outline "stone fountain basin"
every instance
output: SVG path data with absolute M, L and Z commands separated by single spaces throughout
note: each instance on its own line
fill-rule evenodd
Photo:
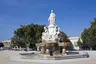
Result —
M 23 52 L 18 55 L 14 56 L 10 56 L 9 59 L 11 61 L 15 61 L 19 62 L 17 61 L 21 62 L 19 61 L 23 62 L 27 62 L 38 63 L 42 64 L 40 63 L 47 63 L 48 64 L 49 63 L 54 64 L 52 63 L 56 64 L 61 63 L 61 64 L 65 62 L 71 62 L 78 61 L 89 60 L 91 59 L 87 57 L 89 57 L 88 53 L 84 52 L 80 53 L 82 52 L 69 52 L 68 50 L 67 54 L 68 52 L 68 55 L 62 56 L 61 55 L 55 56 L 51 56 L 45 55 L 43 56 L 39 55 L 39 52 L 35 52 L 31 51 L 32 52 Z
M 47 60 L 61 60 L 70 59 L 83 58 L 88 58 L 89 56 L 89 54 L 85 52 L 77 52 L 71 51 L 67 51 L 67 55 L 57 55 L 53 56 L 45 55 L 41 55 L 38 53 L 33 52 L 31 53 L 20 53 L 22 59 L 34 59 Z

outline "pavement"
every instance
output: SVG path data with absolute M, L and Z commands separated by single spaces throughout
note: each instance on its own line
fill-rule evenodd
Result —
M 12 61 L 11 62 L 10 57 L 15 56 L 19 57 L 18 56 L 18 54 L 23 52 L 25 51 L 10 51 L 6 50 L 4 51 L 0 51 L 0 64 L 57 64 L 55 63 L 60 64 L 96 64 L 96 51 L 87 51 L 85 52 L 89 52 L 88 53 L 90 57 L 89 58 L 85 58 L 81 59 L 83 58 L 79 59 L 75 59 L 69 60 L 71 59 L 67 60 L 49 60 L 51 61 L 45 60 L 40 60 L 42 61 L 38 60 L 34 60 L 33 62 L 31 61 Z M 85 51 L 80 51 L 80 52 L 84 52 Z

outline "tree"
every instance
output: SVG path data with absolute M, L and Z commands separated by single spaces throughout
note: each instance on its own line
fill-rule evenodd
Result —
M 30 47 L 34 48 L 34 47 L 36 48 L 36 46 L 35 45 L 36 43 L 40 43 L 41 40 L 41 36 L 43 31 L 45 30 L 43 29 L 45 25 L 38 25 L 38 24 L 28 24 L 28 25 L 22 25 L 20 26 L 21 27 L 14 31 L 14 36 L 12 37 L 12 41 L 14 45 L 21 46 L 22 47 L 26 46 L 26 48 L 29 48 Z M 20 45 L 23 44 L 23 45 Z M 23 46 L 23 45 L 25 45 Z
M 84 44 L 81 40 L 80 38 L 77 42 L 77 47 L 78 45 L 81 50 L 83 45 Z
M 61 31 L 59 35 L 60 37 L 60 42 L 70 42 L 70 40 L 69 40 L 67 35 L 63 32 Z
M 14 35 L 11 39 L 11 43 L 12 41 L 11 46 L 11 47 L 15 47 L 16 46 L 24 48 L 26 47 L 24 42 L 22 42 L 18 36 Z
M 64 42 L 64 47 L 68 50 L 72 50 L 73 48 L 72 42 L 68 39 L 68 37 L 64 32 L 60 31 L 59 38 L 60 36 L 60 42 Z
M 82 45 L 83 48 L 86 48 L 96 50 L 96 18 L 94 18 L 93 22 L 89 23 L 92 25 L 87 29 L 84 29 L 84 30 L 81 35 L 81 38 L 83 42 Z M 79 46 L 80 46 L 80 45 L 79 44 Z
M 27 47 L 25 48 L 29 49 L 29 47 L 34 48 L 36 48 L 35 44 L 38 43 L 39 43 L 43 40 L 41 38 L 42 34 L 43 30 L 44 32 L 44 27 L 45 25 L 31 24 L 27 24 L 29 25 L 21 25 L 20 28 L 19 28 L 15 30 L 14 31 L 14 36 L 12 38 L 12 45 L 14 46 L 18 45 L 16 46 L 23 47 Z M 70 42 L 70 41 L 65 33 L 61 31 L 59 35 L 61 35 L 61 40 L 59 41 L 66 42 Z

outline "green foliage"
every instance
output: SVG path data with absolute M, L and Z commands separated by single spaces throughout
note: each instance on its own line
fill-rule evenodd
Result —
M 26 46 L 26 47 L 29 47 L 29 46 L 31 47 L 34 48 L 35 46 L 34 46 L 36 43 L 40 43 L 41 40 L 41 36 L 43 31 L 45 30 L 43 29 L 44 25 L 38 25 L 38 24 L 28 24 L 28 25 L 22 25 L 20 26 L 21 27 L 14 31 L 14 36 L 12 37 L 12 42 L 15 47 L 16 44 L 17 46 L 25 47 Z M 30 46 L 31 45 L 31 46 Z
M 12 42 L 11 46 L 14 47 L 16 46 L 21 47 L 27 47 L 24 45 L 26 44 L 22 42 L 18 36 L 14 35 L 11 40 Z
M 12 46 L 17 46 L 26 48 L 24 47 L 28 48 L 27 47 L 35 48 L 36 46 L 35 45 L 36 43 L 40 43 L 41 41 L 42 32 L 44 31 L 44 27 L 45 25 L 31 24 L 27 24 L 29 25 L 21 25 L 20 28 L 19 28 L 15 30 L 14 31 L 14 35 L 11 40 L 12 40 Z M 69 40 L 67 35 L 63 32 L 62 31 L 60 32 L 61 40 L 59 41 L 64 42 L 70 42 L 70 40 Z
M 79 46 L 81 48 L 83 44 L 83 42 L 81 42 L 80 38 L 77 42 L 77 46 Z
M 96 48 L 96 19 L 95 17 L 93 22 L 91 22 L 91 25 L 88 29 L 84 29 L 83 33 L 81 34 L 81 38 L 83 42 L 82 45 L 84 48 L 88 47 L 88 48 L 92 48 L 94 51 Z M 80 43 L 80 45 L 81 45 L 81 44 Z M 86 47 L 84 47 L 84 46 L 85 46 Z
M 61 31 L 59 35 L 60 35 L 60 41 L 63 42 L 70 42 L 70 40 L 69 40 L 67 35 L 63 32 Z
M 64 42 L 66 44 L 70 44 L 68 45 L 65 46 L 66 50 L 73 50 L 73 46 L 71 41 L 69 40 L 67 35 L 63 32 L 61 31 L 59 35 L 60 37 L 60 42 Z

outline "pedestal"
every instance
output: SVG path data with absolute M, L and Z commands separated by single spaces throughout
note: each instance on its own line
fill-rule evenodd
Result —
M 66 49 L 63 48 L 62 51 L 62 55 L 66 55 Z

